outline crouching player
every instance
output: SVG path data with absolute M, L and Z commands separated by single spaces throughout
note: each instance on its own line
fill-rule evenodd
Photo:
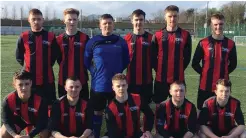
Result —
M 55 102 L 52 107 L 51 115 L 51 119 L 49 123 L 49 129 L 51 132 L 53 137 L 58 138 L 65 138 L 69 137 L 78 138 L 93 138 L 92 129 L 93 122 L 92 118 L 93 114 L 93 109 L 87 108 L 87 102 L 79 97 L 82 86 L 82 85 L 78 77 L 70 77 L 66 80 L 65 85 L 65 89 L 67 93 L 67 94 L 62 97 Z
M 38 134 L 39 134 L 41 138 L 45 138 L 49 137 L 48 134 L 49 136 L 48 130 L 44 129 L 47 127 L 48 117 L 48 105 L 46 101 L 39 96 L 31 92 L 32 82 L 32 78 L 31 73 L 23 71 L 24 72 L 16 72 L 13 77 L 13 85 L 15 89 L 15 91 L 8 94 L 6 98 L 3 100 L 2 105 L 2 115 L 1 113 L 2 124 L 0 136 L 2 138 L 31 138 Z M 25 134 L 20 134 L 22 130 L 26 128 L 27 127 L 28 127 L 32 129 L 28 134 L 24 135 Z
M 196 137 L 195 134 L 196 132 L 197 114 L 195 105 L 189 101 L 185 98 L 186 91 L 186 87 L 184 83 L 180 81 L 174 81 L 170 86 L 170 90 L 169 90 L 171 97 L 171 98 L 161 103 L 156 113 L 157 129 L 157 133 L 155 137 L 158 138 L 192 138 Z
M 152 111 L 146 102 L 140 100 L 140 96 L 137 94 L 128 94 L 127 90 L 128 86 L 126 79 L 126 75 L 119 73 L 112 78 L 112 82 L 113 86 L 112 87 L 115 93 L 115 97 L 108 106 L 105 111 L 106 113 L 106 122 L 108 133 L 108 137 L 111 138 L 152 138 L 151 131 L 153 126 L 154 120 L 154 115 Z M 146 131 L 144 132 L 143 133 L 140 129 L 140 111 L 142 111 L 146 116 Z
M 214 96 L 208 99 L 204 102 L 203 107 L 199 116 L 200 130 L 200 138 L 246 138 L 244 119 L 241 109 L 239 101 L 231 96 L 231 82 L 227 80 L 223 79 L 219 79 L 216 84 L 216 88 L 215 92 L 216 96 Z

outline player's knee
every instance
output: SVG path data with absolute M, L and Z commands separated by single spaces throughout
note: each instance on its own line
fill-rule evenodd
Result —
M 104 137 L 100 137 L 103 138 L 110 138 L 107 136 L 102 136 Z
M 200 132 L 199 131 L 198 137 L 201 138 L 208 138 L 204 133 Z
M 7 131 L 4 125 L 2 125 L 2 127 L 0 129 L 0 137 L 3 138 L 12 138 L 12 137 Z
M 155 134 L 153 138 L 165 138 L 163 137 L 158 133 L 156 133 L 156 136 Z
M 42 132 L 41 131 L 39 135 L 40 137 L 41 138 L 49 138 L 51 135 L 50 131 L 46 129 L 44 130 Z
M 241 133 L 240 138 L 246 138 L 246 130 L 244 130 L 242 134 Z
M 94 111 L 94 115 L 101 116 L 103 115 L 103 111 Z

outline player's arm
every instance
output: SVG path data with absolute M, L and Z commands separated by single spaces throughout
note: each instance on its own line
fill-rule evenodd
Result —
M 16 130 L 15 127 L 13 120 L 11 119 L 13 116 L 13 114 L 7 103 L 6 99 L 2 102 L 2 106 L 1 117 L 2 123 L 6 128 L 7 131 L 12 137 L 16 137 L 14 136 L 18 135 Z
M 157 131 L 161 136 L 165 138 L 169 138 L 170 137 L 168 132 L 165 128 L 164 130 L 164 125 L 166 124 L 166 120 L 165 107 L 164 105 L 160 104 L 159 108 L 157 110 L 156 115 L 157 127 Z
M 185 133 L 184 138 L 189 138 L 193 137 L 196 132 L 197 117 L 197 113 L 196 108 L 193 104 L 192 107 L 189 118 L 188 119 L 188 131 Z
M 84 64 L 88 70 L 89 69 L 90 69 L 91 64 L 93 56 L 93 51 L 92 46 L 94 42 L 91 38 L 86 44 L 84 54 Z
M 202 72 L 202 68 L 200 64 L 200 62 L 204 55 L 204 52 L 202 47 L 201 42 L 199 42 L 195 51 L 192 62 L 192 68 L 199 74 L 203 73 Z
M 85 111 L 85 115 L 86 119 L 85 117 L 86 123 L 86 129 L 83 133 L 81 137 L 88 137 L 92 134 L 93 126 L 93 118 L 92 118 L 94 113 L 93 109 L 89 107 L 88 108 L 88 103 L 87 106 L 87 107 Z
M 59 63 L 59 66 L 62 60 L 62 37 L 58 36 L 56 39 L 58 47 L 57 61 L 58 65 Z
M 121 131 L 120 133 L 118 130 L 118 125 L 112 112 L 109 108 L 106 108 L 105 112 L 106 116 L 105 114 L 106 121 L 106 125 L 108 132 L 108 137 L 111 138 L 124 138 L 124 136 Z
M 123 70 L 122 71 L 127 68 L 128 65 L 130 61 L 129 53 L 128 46 L 125 40 L 123 38 L 122 40 L 122 56 L 123 60 L 122 58 L 123 64 Z
M 187 42 L 184 48 L 183 54 L 184 58 L 184 70 L 187 68 L 189 64 L 191 59 L 192 45 L 192 41 L 190 33 L 188 33 L 187 40 Z
M 156 72 L 157 70 L 157 63 L 158 59 L 157 61 L 158 49 L 158 44 L 157 39 L 155 35 L 156 34 L 153 34 L 151 44 L 151 53 L 152 51 L 151 56 L 152 67 Z
M 56 38 L 55 34 L 53 37 L 54 37 L 51 44 L 51 65 L 53 66 L 54 65 L 57 60 L 58 62 L 58 58 L 61 57 L 61 51 L 56 39 Z
M 229 60 L 228 72 L 231 73 L 236 69 L 237 65 L 237 55 L 235 43 L 229 54 L 228 60 Z
M 39 109 L 38 114 L 38 118 L 37 123 L 34 128 L 29 134 L 30 137 L 33 137 L 39 133 L 43 130 L 46 129 L 48 121 L 48 106 L 47 102 L 43 99 L 42 99 Z
M 235 120 L 237 124 L 238 125 L 235 129 L 230 135 L 232 137 L 238 137 L 244 132 L 245 128 L 244 117 L 241 109 L 240 102 L 238 102 L 237 108 L 235 114 Z
M 22 37 L 20 36 L 17 41 L 16 52 L 16 59 L 18 63 L 22 66 L 24 65 L 24 52 L 25 54 L 24 43 Z
M 216 138 L 218 137 L 207 127 L 207 123 L 209 120 L 209 114 L 208 107 L 206 102 L 204 102 L 203 108 L 201 110 L 201 112 L 200 112 L 198 121 L 200 126 L 200 131 L 206 135 L 207 136 L 213 138 L 213 137 Z
M 154 114 L 149 105 L 145 102 L 144 103 L 144 99 L 141 98 L 141 104 L 140 109 L 144 114 L 146 117 L 146 131 L 152 132 L 151 131 L 153 127 L 154 121 Z

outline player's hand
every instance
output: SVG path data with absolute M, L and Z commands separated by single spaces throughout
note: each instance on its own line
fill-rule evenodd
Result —
M 220 138 L 234 138 L 230 136 L 230 135 L 228 136 L 223 136 Z
M 15 135 L 14 138 L 21 138 L 21 136 L 19 135 Z
M 19 138 L 30 138 L 30 136 L 26 135 L 22 136 Z
M 153 138 L 152 134 L 150 133 L 152 132 L 146 131 L 147 132 L 143 133 L 144 138 Z
M 70 137 L 67 138 L 77 138 L 79 137 L 72 136 Z

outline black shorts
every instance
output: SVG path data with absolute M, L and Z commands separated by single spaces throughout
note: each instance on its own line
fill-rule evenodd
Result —
M 215 94 L 214 92 L 206 91 L 199 89 L 198 91 L 197 106 L 198 109 L 201 110 L 203 106 L 204 101 L 205 101 L 209 98 L 216 95 Z
M 154 86 L 154 94 L 152 100 L 157 104 L 158 104 L 164 101 L 169 97 L 171 97 L 170 92 L 169 94 L 170 85 L 171 84 L 167 83 L 155 81 Z
M 80 98 L 81 98 L 88 101 L 89 99 L 89 92 L 88 83 L 86 83 L 82 85 L 82 88 L 80 92 Z M 64 86 L 58 84 L 58 93 L 59 97 L 63 97 L 62 96 L 67 94 L 67 92 L 65 90 Z
M 128 87 L 128 92 L 130 93 L 139 94 L 141 97 L 141 99 L 144 99 L 142 100 L 148 104 L 151 103 L 152 99 L 151 101 L 153 94 L 153 84 L 151 83 L 152 84 L 141 85 L 137 85 L 129 84 Z
M 101 111 L 105 109 L 107 105 L 108 104 L 109 104 L 111 100 L 115 97 L 115 93 L 113 92 L 96 92 L 93 90 L 91 90 L 91 91 L 90 95 L 91 94 L 89 102 L 89 106 L 93 108 L 95 112 L 96 111 Z
M 43 98 L 45 98 L 47 100 L 48 104 L 48 105 L 52 105 L 53 103 L 56 99 L 56 91 L 55 84 L 53 81 L 53 83 L 41 85 L 37 85 L 32 87 L 33 91 L 39 95 Z

